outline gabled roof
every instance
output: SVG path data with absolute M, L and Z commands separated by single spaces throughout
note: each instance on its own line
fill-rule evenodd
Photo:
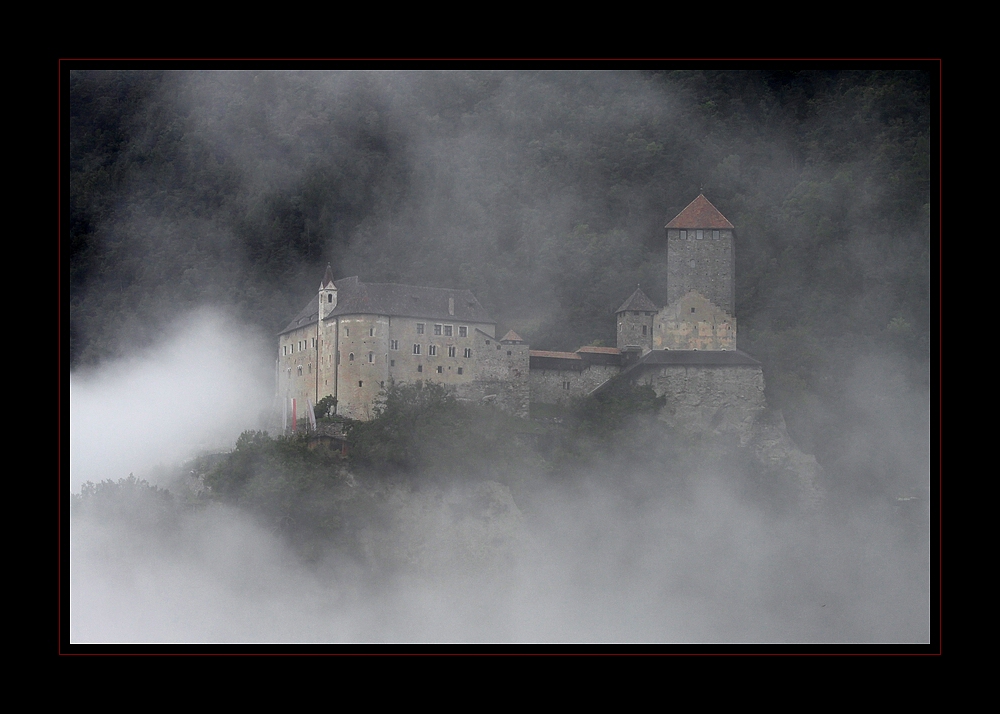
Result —
M 633 294 L 616 310 L 616 314 L 626 311 L 651 311 L 656 313 L 659 309 L 638 287 Z
M 523 342 L 523 338 L 520 337 L 517 333 L 510 329 L 500 340 L 502 342 Z
M 612 347 L 582 346 L 576 350 L 577 353 L 592 354 L 619 355 L 622 353 L 617 347 Z
M 711 229 L 733 229 L 734 227 L 702 193 L 666 225 L 667 229 L 675 228 L 688 229 L 706 228 Z
M 337 292 L 337 306 L 325 314 L 325 318 L 356 314 L 386 315 L 392 317 L 407 317 L 456 322 L 495 323 L 470 290 L 461 290 L 380 283 L 362 283 L 357 276 L 336 280 Z M 279 334 L 300 328 L 316 321 L 318 314 L 318 294 L 300 312 Z

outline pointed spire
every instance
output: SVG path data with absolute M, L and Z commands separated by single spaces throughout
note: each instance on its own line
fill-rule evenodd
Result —
M 733 229 L 734 227 L 702 193 L 664 227 L 668 229 L 674 228 L 689 229 Z
M 334 284 L 332 267 L 330 263 L 328 263 L 324 276 L 322 280 L 320 288 L 321 290 L 330 287 L 337 288 Z
M 616 310 L 616 314 L 626 311 L 651 311 L 655 312 L 660 309 L 637 287 L 633 294 Z

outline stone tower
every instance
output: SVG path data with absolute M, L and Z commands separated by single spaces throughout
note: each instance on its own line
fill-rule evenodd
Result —
M 699 196 L 666 225 L 667 251 L 667 305 L 674 305 L 690 292 L 694 290 L 730 316 L 735 317 L 735 270 L 734 227 L 703 195 Z
M 653 346 L 653 323 L 659 308 L 637 287 L 636 291 L 616 310 L 617 324 L 617 346 L 619 350 L 641 348 L 642 353 L 648 352 Z

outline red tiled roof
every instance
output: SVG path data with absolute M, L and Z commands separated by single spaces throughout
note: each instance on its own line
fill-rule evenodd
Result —
M 504 336 L 501 340 L 501 342 L 506 341 L 514 341 L 523 342 L 523 338 L 520 337 L 517 333 L 510 329 Z
M 584 346 L 579 348 L 576 352 L 579 353 L 605 354 L 612 355 L 620 355 L 621 353 L 618 348 L 610 347 Z
M 555 358 L 577 360 L 583 360 L 577 353 L 551 351 L 533 350 L 529 350 L 529 357 L 540 357 Z
M 666 224 L 665 228 L 681 228 L 686 229 L 693 228 L 726 229 L 734 229 L 733 225 L 702 194 L 695 199 L 672 220 Z

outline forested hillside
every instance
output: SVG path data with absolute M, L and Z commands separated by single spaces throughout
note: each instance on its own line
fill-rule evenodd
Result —
M 764 362 L 770 404 L 784 410 L 795 439 L 829 465 L 847 452 L 848 431 L 874 416 L 858 413 L 849 396 L 858 389 L 883 389 L 889 401 L 926 388 L 929 371 L 932 228 L 931 166 L 934 77 L 917 65 L 913 70 L 550 72 L 73 71 L 69 91 L 70 366 L 92 366 L 148 344 L 171 319 L 203 304 L 219 305 L 271 334 L 277 332 L 315 290 L 327 261 L 337 276 L 472 289 L 504 330 L 514 328 L 537 349 L 570 349 L 597 340 L 614 345 L 614 310 L 638 285 L 661 305 L 665 294 L 664 223 L 702 191 L 737 228 L 737 311 L 740 347 Z M 870 359 L 893 378 L 866 387 L 855 366 Z

